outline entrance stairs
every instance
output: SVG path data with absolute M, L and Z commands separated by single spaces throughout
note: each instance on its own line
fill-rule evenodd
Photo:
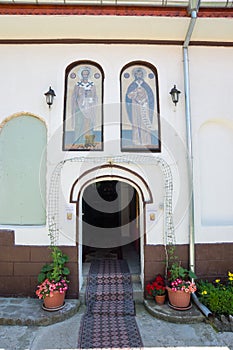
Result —
M 131 272 L 131 278 L 133 289 L 133 298 L 136 304 L 137 303 L 143 303 L 144 299 L 143 292 L 142 284 L 141 283 L 140 274 L 133 272 Z M 83 264 L 83 284 L 81 290 L 79 294 L 79 299 L 81 303 L 81 304 L 85 304 L 85 297 L 87 281 L 88 273 L 90 267 L 90 263 L 87 263 Z

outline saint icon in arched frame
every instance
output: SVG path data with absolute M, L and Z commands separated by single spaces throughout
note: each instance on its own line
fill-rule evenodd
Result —
M 69 65 L 66 70 L 65 77 L 65 89 L 64 112 L 63 143 L 63 150 L 78 151 L 95 150 L 99 151 L 103 149 L 103 86 L 104 74 L 102 68 L 97 63 L 90 61 L 78 61 Z
M 158 81 L 157 72 L 156 68 L 152 65 L 148 63 L 139 61 L 135 61 L 123 67 L 120 75 L 121 89 L 121 151 L 145 152 L 149 151 L 154 152 L 161 152 L 160 131 Z

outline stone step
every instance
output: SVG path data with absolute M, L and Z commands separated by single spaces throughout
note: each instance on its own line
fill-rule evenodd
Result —
M 159 305 L 153 300 L 144 300 L 144 305 L 147 311 L 153 316 L 157 318 L 165 321 L 168 322 L 184 324 L 196 323 L 203 322 L 205 321 L 205 317 L 193 302 L 191 309 L 187 310 L 175 310 L 174 308 L 170 307 L 168 301 L 166 301 L 164 305 Z
M 132 283 L 133 289 L 133 298 L 136 304 L 137 303 L 143 303 L 144 297 L 144 295 L 142 287 L 141 282 L 134 282 Z
M 59 322 L 64 321 L 69 318 L 75 315 L 78 311 L 80 307 L 80 301 L 76 299 L 65 299 L 64 307 L 57 311 L 53 312 L 44 311 L 43 307 L 43 300 L 39 300 L 35 298 L 0 298 L 0 305 L 1 309 L 0 314 L 0 325 L 21 326 L 45 326 L 53 324 Z
M 140 282 L 140 275 L 135 273 L 136 274 L 132 273 L 134 274 L 131 274 L 131 279 L 132 283 L 136 282 Z M 88 275 L 83 275 L 83 285 L 85 285 L 86 287 L 87 279 Z
M 141 283 L 142 282 L 137 281 L 136 282 L 132 282 L 133 292 L 133 298 L 136 304 L 137 303 L 143 303 L 144 297 L 142 288 Z M 83 284 L 82 288 L 79 294 L 79 299 L 82 304 L 85 304 L 85 300 L 86 284 Z
M 131 277 L 132 283 L 140 282 L 141 278 L 140 280 L 140 275 L 138 274 L 131 274 Z

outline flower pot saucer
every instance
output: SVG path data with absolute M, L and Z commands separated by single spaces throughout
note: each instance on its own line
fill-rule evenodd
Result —
M 48 308 L 44 306 L 46 305 L 42 304 L 42 309 L 46 311 L 53 312 L 54 311 L 58 311 L 64 308 L 65 304 L 65 303 L 64 301 L 63 305 L 62 305 L 58 307 L 54 307 Z
M 173 305 L 168 302 L 169 307 L 170 307 L 175 310 L 181 311 L 185 311 L 191 309 L 192 307 L 192 303 L 191 303 L 186 307 L 178 307 Z

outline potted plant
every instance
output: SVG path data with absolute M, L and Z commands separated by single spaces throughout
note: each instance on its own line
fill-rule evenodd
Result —
M 39 299 L 43 299 L 44 303 L 43 308 L 50 311 L 53 310 L 57 310 L 63 307 L 64 303 L 65 295 L 68 288 L 68 281 L 67 277 L 70 273 L 70 271 L 65 265 L 68 261 L 68 257 L 66 254 L 62 253 L 61 249 L 56 246 L 50 246 L 51 252 L 52 262 L 44 265 L 41 270 L 38 276 L 38 280 L 39 284 L 37 287 L 36 294 Z
M 156 302 L 161 305 L 162 304 L 164 304 L 166 295 L 166 290 L 165 281 L 163 277 L 159 274 L 158 274 L 153 282 L 147 284 L 146 288 L 147 292 L 149 295 L 154 297 Z
M 194 282 L 196 276 L 194 272 L 185 268 L 181 266 L 181 262 L 178 261 L 178 257 L 174 255 L 175 247 L 170 245 L 167 255 L 168 259 L 166 266 L 167 270 L 166 272 L 167 284 L 166 288 L 168 292 L 168 297 L 170 306 L 174 308 L 181 309 L 186 309 L 191 307 L 190 301 L 191 297 L 191 293 L 196 291 L 196 286 Z

